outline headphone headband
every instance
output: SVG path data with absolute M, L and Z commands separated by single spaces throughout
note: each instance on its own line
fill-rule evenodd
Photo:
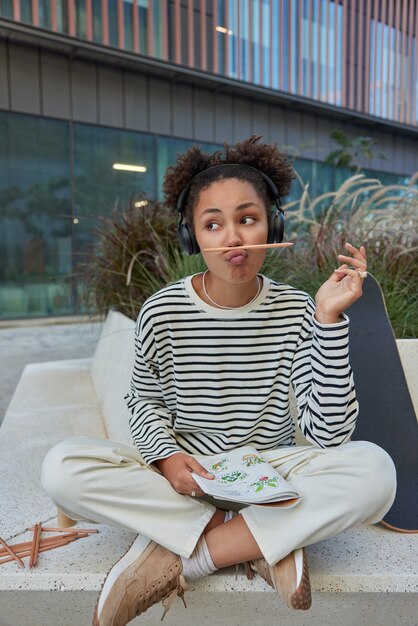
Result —
M 178 235 L 181 246 L 186 253 L 190 255 L 199 253 L 200 249 L 194 234 L 192 226 L 185 223 L 183 223 L 185 198 L 191 187 L 194 181 L 210 170 L 215 170 L 234 167 L 246 168 L 254 171 L 261 175 L 274 198 L 274 206 L 269 220 L 268 239 L 268 243 L 281 242 L 283 238 L 284 228 L 284 213 L 280 203 L 280 195 L 274 182 L 262 171 L 250 165 L 242 163 L 225 163 L 209 167 L 194 175 L 182 190 L 178 198 L 177 205 L 177 211 L 179 214 L 178 231 Z
M 213 170 L 220 170 L 238 166 L 241 168 L 246 168 L 260 174 L 266 183 L 275 201 L 276 206 L 280 211 L 280 196 L 276 185 L 264 172 L 250 165 L 242 163 L 225 163 L 223 164 L 215 165 L 199 172 L 193 176 L 180 193 L 177 203 L 177 210 L 180 214 L 184 212 L 184 203 L 185 197 L 189 191 L 194 181 L 207 172 Z

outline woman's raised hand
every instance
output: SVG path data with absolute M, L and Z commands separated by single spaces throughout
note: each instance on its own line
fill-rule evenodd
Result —
M 366 275 L 367 269 L 367 258 L 365 249 L 363 245 L 358 249 L 350 244 L 346 242 L 345 247 L 350 256 L 342 254 L 338 255 L 338 260 L 343 263 L 336 269 L 328 280 L 321 286 L 316 295 L 316 309 L 315 318 L 321 323 L 335 323 L 339 321 L 341 314 L 359 298 L 361 297 L 363 281 Z

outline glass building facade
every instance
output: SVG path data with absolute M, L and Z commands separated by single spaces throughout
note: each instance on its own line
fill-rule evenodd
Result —
M 91 251 L 99 216 L 109 215 L 114 209 L 127 208 L 130 204 L 148 199 L 161 199 L 163 174 L 167 166 L 175 162 L 177 152 L 197 143 L 141 133 L 0 111 L 0 319 L 19 317 L 74 314 L 82 312 L 80 293 L 83 284 L 76 268 Z M 143 173 L 114 169 L 116 163 L 133 163 L 144 169 Z M 207 151 L 219 149 L 219 145 L 199 143 Z
M 263 88 L 299 99 L 359 113 L 372 120 L 386 120 L 416 130 L 418 119 L 418 6 L 416 0 L 254 0 L 0 0 L 0 19 L 3 25 L 28 26 L 47 40 L 51 33 L 63 35 L 77 47 L 82 40 L 116 55 L 122 51 L 142 58 L 162 61 L 178 72 L 194 70 L 249 86 Z M 12 88 L 2 99 L 0 62 L 0 319 L 82 314 L 81 283 L 77 269 L 92 246 L 99 217 L 145 199 L 161 201 L 163 176 L 167 166 L 175 163 L 177 153 L 197 144 L 209 151 L 221 149 L 223 145 L 183 138 L 181 130 L 170 135 L 169 123 L 153 132 L 129 130 L 102 117 L 94 124 L 89 117 L 69 119 L 82 90 L 89 90 L 92 74 L 88 74 L 78 92 L 61 98 L 68 112 L 56 115 L 41 110 L 13 109 Z M 307 158 L 295 158 L 295 167 L 313 196 L 336 189 L 351 172 Z M 386 183 L 405 183 L 404 177 L 388 173 L 364 170 Z M 139 115 L 152 116 L 134 102 L 130 121 Z M 119 170 L 113 166 L 119 163 L 135 163 L 139 171 Z M 19 92 L 19 76 L 13 83 L 15 98 L 25 102 L 25 92 Z M 290 201 L 301 195 L 297 180 L 291 190 Z M 99 97 L 93 87 L 85 110 Z M 46 83 L 46 75 L 39 69 L 39 83 Z M 10 71 L 25 62 L 8 62 Z M 55 87 L 51 78 L 49 96 Z
M 183 0 L 0 0 L 0 17 L 9 19 L 85 40 L 257 85 L 415 127 L 418 121 L 418 6 L 415 0 Z
M 167 166 L 175 163 L 177 153 L 197 144 L 207 151 L 221 149 L 219 145 L 79 123 L 73 123 L 41 117 L 0 111 L 0 319 L 54 315 L 71 315 L 82 312 L 80 293 L 83 284 L 76 268 L 91 249 L 99 216 L 107 216 L 116 208 L 123 208 L 145 199 L 162 199 L 162 179 Z M 349 175 L 348 171 L 308 159 L 296 158 L 295 167 L 304 181 L 310 181 L 310 193 L 314 196 L 334 189 Z M 145 171 L 140 172 L 120 171 L 114 168 L 115 163 L 135 163 Z M 369 171 L 386 183 L 405 182 L 403 177 Z M 300 186 L 296 180 L 289 200 L 300 197 Z

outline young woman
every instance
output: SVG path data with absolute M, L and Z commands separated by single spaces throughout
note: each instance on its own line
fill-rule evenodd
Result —
M 140 311 L 136 329 L 136 357 L 130 392 L 126 397 L 131 416 L 132 446 L 110 441 L 72 439 L 54 447 L 45 458 L 42 485 L 67 516 L 125 527 L 139 534 L 129 551 L 110 571 L 100 595 L 94 618 L 95 626 L 123 626 L 160 599 L 165 601 L 166 611 L 177 594 L 183 597 L 187 582 L 233 564 L 247 563 L 281 594 L 289 608 L 309 609 L 311 594 L 304 546 L 326 539 L 360 522 L 377 523 L 391 507 L 395 492 L 395 470 L 389 455 L 372 443 L 349 441 L 355 427 L 357 408 L 353 378 L 348 359 L 348 320 L 343 311 L 361 296 L 367 265 L 365 249 L 348 244 L 338 267 L 318 291 L 314 302 L 307 294 L 259 274 L 266 251 L 245 246 L 281 240 L 283 225 L 280 201 L 288 192 L 293 175 L 289 162 L 276 146 L 258 143 L 260 137 L 254 136 L 236 146 L 209 156 L 195 147 L 178 157 L 177 164 L 167 171 L 164 187 L 167 204 L 179 210 L 179 236 L 186 253 L 202 252 L 208 270 L 166 287 L 147 300 Z M 192 472 L 211 478 L 198 459 L 244 445 L 254 445 L 300 494 L 300 504 L 290 509 L 248 506 L 235 513 L 224 503 L 206 498 L 192 477 Z M 289 407 L 289 386 L 295 389 L 300 429 L 311 445 L 296 447 Z M 210 248 L 227 248 L 214 253 Z

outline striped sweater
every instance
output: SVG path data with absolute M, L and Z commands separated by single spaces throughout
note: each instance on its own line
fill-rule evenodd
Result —
M 294 386 L 300 430 L 308 440 L 319 447 L 336 446 L 348 440 L 354 429 L 358 408 L 348 354 L 348 317 L 335 324 L 322 325 L 314 319 L 315 305 L 309 295 L 288 285 L 274 282 L 263 276 L 263 288 L 255 301 L 237 310 L 225 310 L 212 307 L 199 298 L 192 286 L 193 277 L 189 276 L 159 291 L 145 302 L 138 317 L 135 334 L 136 354 L 130 392 L 125 397 L 131 414 L 130 425 L 133 440 L 147 464 L 181 451 L 192 454 L 213 454 L 243 445 L 252 445 L 261 451 L 287 445 L 294 445 L 295 435 L 289 408 L 290 384 Z

